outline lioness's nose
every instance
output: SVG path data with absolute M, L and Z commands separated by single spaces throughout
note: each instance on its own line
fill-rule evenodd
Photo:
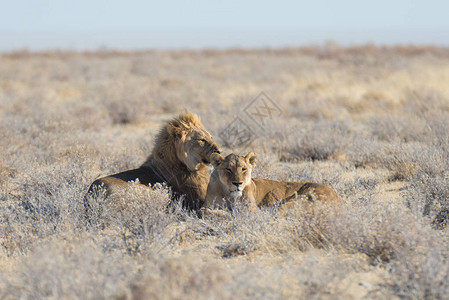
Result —
M 242 185 L 244 183 L 242 182 L 232 182 L 232 184 L 238 187 Z

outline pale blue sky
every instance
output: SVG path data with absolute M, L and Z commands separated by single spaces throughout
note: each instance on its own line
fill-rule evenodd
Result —
M 345 44 L 357 44 L 370 42 L 382 44 L 408 43 L 449 45 L 449 1 L 439 0 L 422 1 L 412 0 L 385 0 L 369 1 L 343 0 L 339 1 L 321 0 L 295 1 L 291 0 L 269 1 L 208 1 L 204 0 L 182 1 L 110 1 L 20 0 L 0 1 L 0 51 L 26 47 L 33 49 L 57 48 L 94 49 L 102 46 L 125 49 L 134 48 L 263 47 L 295 46 L 304 44 L 319 43 L 332 39 Z

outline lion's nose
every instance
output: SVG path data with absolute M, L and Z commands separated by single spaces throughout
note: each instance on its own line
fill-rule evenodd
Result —
M 238 187 L 242 185 L 244 183 L 242 182 L 234 182 L 236 181 L 232 182 L 232 184 Z
M 215 146 L 212 150 L 213 153 L 217 153 L 220 154 L 221 152 L 218 147 Z

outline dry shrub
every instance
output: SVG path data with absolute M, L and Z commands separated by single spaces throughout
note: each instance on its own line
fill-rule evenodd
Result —
M 203 299 L 217 298 L 222 299 L 235 299 L 235 297 L 252 299 L 269 298 L 312 298 L 347 297 L 352 294 L 347 292 L 347 285 L 339 286 L 339 279 L 346 276 L 356 274 L 360 271 L 368 271 L 359 268 L 359 264 L 364 264 L 364 258 L 358 257 L 349 259 L 334 252 L 328 252 L 313 251 L 303 254 L 299 260 L 289 256 L 286 261 L 280 261 L 274 257 L 261 257 L 260 262 L 256 263 L 251 261 L 235 259 L 227 260 L 225 266 L 220 259 L 200 259 L 190 252 L 180 257 L 160 259 L 155 263 L 144 266 L 146 270 L 133 288 L 132 295 L 137 298 L 157 298 L 178 299 L 184 297 Z M 352 285 L 358 286 L 358 282 Z
M 390 116 L 381 118 L 377 117 L 372 117 L 368 122 L 368 126 L 372 131 L 372 135 L 382 141 L 386 141 L 390 143 L 409 142 L 425 142 L 429 136 L 429 128 L 426 121 L 413 115 L 406 118 L 402 117 L 394 117 Z
M 164 186 L 158 185 L 151 189 L 143 188 L 136 183 L 120 191 L 109 196 L 105 197 L 105 192 L 101 190 L 86 196 L 88 205 L 87 217 L 89 225 L 94 230 L 103 230 L 108 228 L 112 230 L 122 237 L 125 249 L 133 253 L 140 252 L 155 244 L 164 244 L 164 232 L 167 227 L 178 219 L 179 215 L 183 213 L 180 206 L 174 206 L 169 213 L 168 207 L 170 203 L 171 195 L 170 191 Z
M 225 268 L 218 263 L 213 261 L 204 261 L 199 258 L 192 252 L 180 257 L 153 259 L 147 264 L 143 266 L 145 271 L 139 277 L 133 285 L 131 294 L 134 299 L 155 299 L 159 298 L 172 299 L 180 299 L 185 297 L 199 299 L 210 299 L 218 296 L 221 298 L 231 298 L 232 292 L 224 287 L 232 278 Z
M 13 194 L 9 193 L 6 200 L 8 204 L 0 206 L 1 213 L 4 217 L 4 221 L 0 225 L 1 231 L 5 232 L 3 245 L 5 252 L 11 254 L 25 252 L 33 247 L 34 243 L 40 239 L 59 234 L 65 231 L 73 231 L 81 226 L 82 204 L 79 200 L 84 188 L 83 177 L 83 168 L 76 170 L 80 165 L 70 165 L 71 173 L 66 171 L 68 167 L 64 163 L 50 166 L 33 171 L 33 176 L 27 176 L 23 174 L 17 179 L 20 189 Z
M 277 248 L 278 244 L 282 244 L 279 240 L 283 238 L 280 235 L 276 236 L 274 234 L 279 226 L 279 222 L 271 211 L 262 211 L 256 214 L 249 210 L 247 206 L 242 203 L 235 205 L 232 211 L 227 218 L 217 218 L 210 215 L 204 220 L 209 227 L 213 229 L 213 232 L 220 232 L 223 238 L 221 243 L 217 247 L 221 252 L 223 256 L 231 256 L 251 253 L 257 250 L 265 249 L 265 251 L 285 251 L 281 248 Z
M 15 276 L 5 277 L 6 273 L 0 276 L 1 297 L 6 299 L 67 298 L 104 299 L 123 295 L 131 279 L 138 271 L 136 262 L 122 252 L 115 239 L 107 236 L 97 237 L 90 235 L 84 235 L 77 237 L 62 235 L 45 242 L 35 248 L 31 254 L 11 271 Z
M 396 260 L 391 263 L 391 269 L 393 285 L 392 287 L 397 295 L 403 298 L 424 299 L 446 299 L 449 295 L 449 284 L 447 280 L 447 275 L 449 271 L 449 263 L 447 255 L 447 235 L 444 241 L 433 232 L 428 232 L 428 237 L 423 236 L 419 237 L 426 243 L 420 243 L 417 248 L 408 249 L 404 248 L 399 252 Z
M 113 124 L 117 124 L 122 125 L 130 123 L 136 121 L 137 116 L 139 111 L 139 106 L 134 103 L 125 99 L 120 99 L 113 102 L 107 104 L 109 113 L 112 120 Z
M 343 152 L 343 147 L 348 143 L 353 133 L 351 129 L 351 125 L 347 123 L 334 121 L 322 120 L 317 122 L 310 128 L 306 130 L 302 129 L 303 130 L 292 131 L 287 138 L 294 146 L 289 149 L 286 149 L 287 154 L 298 160 L 326 160 L 333 159 Z
M 417 220 L 405 210 L 403 206 L 399 204 L 389 203 L 381 203 L 374 201 L 373 202 L 354 204 L 343 209 L 337 217 L 333 220 L 329 235 L 329 239 L 336 248 L 353 253 L 362 253 L 368 256 L 373 264 L 381 262 L 389 262 L 395 259 L 401 249 L 415 247 L 419 244 L 422 232 L 417 224 Z
M 416 147 L 405 156 L 411 158 L 407 161 L 412 161 L 414 170 L 408 178 L 410 184 L 407 195 L 407 201 L 409 205 L 414 213 L 433 217 L 442 210 L 449 208 L 449 175 L 448 171 L 449 165 L 449 143 L 447 137 L 447 133 L 440 130 L 436 130 L 435 125 L 431 125 L 431 142 L 424 146 Z M 443 124 L 440 123 L 439 129 L 448 127 L 448 123 L 446 122 Z
M 423 118 L 430 123 L 434 121 L 439 119 L 449 112 L 449 104 L 445 95 L 434 90 L 425 88 L 423 89 L 415 89 L 407 90 L 406 96 L 405 107 L 406 112 L 413 114 L 421 118 Z

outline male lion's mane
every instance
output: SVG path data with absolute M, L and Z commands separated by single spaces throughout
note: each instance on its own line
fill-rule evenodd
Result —
M 89 192 L 97 190 L 101 187 L 106 189 L 106 195 L 110 195 L 115 190 L 119 190 L 130 181 L 137 181 L 146 188 L 157 183 L 165 183 L 172 189 L 173 197 L 177 198 L 184 195 L 183 202 L 184 207 L 194 210 L 199 209 L 204 201 L 210 174 L 210 167 L 202 163 L 198 170 L 190 171 L 187 167 L 177 156 L 177 143 L 176 139 L 196 128 L 205 129 L 197 115 L 188 112 L 182 114 L 168 122 L 159 132 L 156 137 L 154 147 L 151 154 L 147 159 L 139 168 L 115 174 L 95 180 L 89 188 Z M 214 147 L 218 148 L 217 144 L 213 143 Z

